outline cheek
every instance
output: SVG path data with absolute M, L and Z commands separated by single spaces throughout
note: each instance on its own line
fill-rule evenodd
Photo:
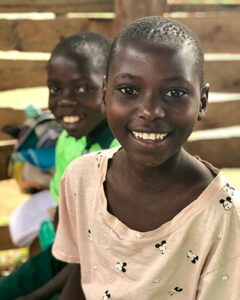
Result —
M 119 98 L 119 95 L 114 92 L 107 92 L 106 95 L 106 112 L 108 119 L 110 119 L 118 121 L 123 119 L 126 118 L 126 117 L 132 109 L 130 103 Z
M 107 104 L 106 109 L 106 115 L 109 122 L 109 123 L 113 125 L 118 126 L 121 124 L 123 124 L 123 120 L 126 115 L 126 111 L 124 108 L 124 106 L 120 105 L 114 101 L 113 101 L 109 103 L 111 104 Z
M 176 107 L 172 109 L 169 113 L 170 115 L 170 119 L 173 120 L 181 126 L 185 126 L 194 127 L 194 126 L 197 121 L 198 113 L 198 109 L 197 111 L 196 107 L 190 106 L 182 106 L 180 107 Z
M 87 117 L 93 118 L 94 116 L 95 115 L 101 112 L 100 100 L 99 102 L 96 98 L 90 97 L 92 98 L 89 98 L 79 101 L 77 109 L 80 111 L 84 112 L 89 116 Z
M 55 101 L 51 99 L 52 100 L 49 99 L 48 105 L 50 110 L 52 111 L 56 110 L 57 105 L 56 102 L 57 101 Z

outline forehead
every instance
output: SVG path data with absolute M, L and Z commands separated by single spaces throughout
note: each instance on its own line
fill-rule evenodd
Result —
M 89 75 L 90 76 L 94 71 L 93 72 L 93 67 L 91 61 L 88 56 L 84 54 L 60 52 L 52 56 L 48 64 L 48 75 L 72 73 L 73 74 L 83 74 L 87 76 Z
M 119 76 L 124 73 L 139 76 L 144 78 L 146 76 L 163 78 L 182 77 L 188 80 L 199 79 L 196 70 L 196 57 L 191 46 L 181 47 L 175 45 L 170 45 L 165 43 L 159 44 L 142 41 L 135 41 L 133 42 L 121 43 L 116 48 L 115 54 L 112 61 L 109 72 L 109 78 Z

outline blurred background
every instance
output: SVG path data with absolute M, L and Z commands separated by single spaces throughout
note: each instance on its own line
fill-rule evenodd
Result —
M 48 103 L 48 91 L 46 87 L 46 64 L 51 51 L 60 40 L 75 33 L 90 31 L 99 33 L 112 38 L 127 24 L 138 18 L 153 15 L 162 15 L 177 19 L 189 26 L 199 37 L 205 52 L 205 81 L 210 83 L 210 99 L 205 120 L 200 122 L 185 147 L 191 153 L 209 161 L 216 166 L 222 169 L 231 182 L 240 189 L 240 38 L 240 0 L 108 0 L 33 0 L 0 0 L 0 147 L 0 273 L 4 276 L 35 252 L 29 248 L 10 250 L 15 248 L 10 239 L 7 225 L 10 213 L 21 203 L 29 197 L 11 170 L 9 172 L 9 163 L 11 155 L 18 142 L 18 140 L 1 129 L 9 125 L 17 127 L 21 126 L 28 117 L 29 105 L 34 105 L 38 109 L 46 110 Z

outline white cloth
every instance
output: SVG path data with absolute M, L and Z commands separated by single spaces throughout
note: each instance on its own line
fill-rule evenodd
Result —
M 57 205 L 55 201 L 51 195 L 49 190 L 45 190 L 32 195 L 29 199 L 14 210 L 10 217 L 9 227 L 10 233 L 11 238 L 14 244 L 20 247 L 26 246 L 32 242 L 34 238 L 38 235 L 42 222 L 52 219 L 48 211 L 49 208 L 56 207 Z

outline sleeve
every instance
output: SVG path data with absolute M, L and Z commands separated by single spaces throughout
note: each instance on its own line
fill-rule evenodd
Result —
M 118 147 L 120 145 L 117 139 L 115 138 L 114 138 L 109 147 L 110 148 Z
M 60 181 L 62 174 L 59 170 L 61 170 L 61 157 L 63 156 L 63 152 L 64 142 L 66 138 L 66 132 L 64 129 L 59 136 L 56 144 L 55 153 L 55 172 L 53 177 L 50 183 L 50 192 L 56 203 L 59 204 L 59 189 Z
M 196 300 L 222 299 L 226 299 L 231 300 L 240 299 L 240 284 L 239 280 L 240 276 L 240 255 L 231 259 L 226 262 L 219 268 L 205 275 L 200 279 L 198 292 L 197 295 Z
M 59 215 L 59 222 L 54 243 L 52 249 L 53 254 L 56 258 L 65 262 L 72 263 L 80 263 L 77 243 L 76 222 L 76 216 L 74 206 L 74 198 L 71 192 L 71 183 L 69 171 L 69 167 L 64 174 L 61 181 L 60 186 L 60 192 Z

